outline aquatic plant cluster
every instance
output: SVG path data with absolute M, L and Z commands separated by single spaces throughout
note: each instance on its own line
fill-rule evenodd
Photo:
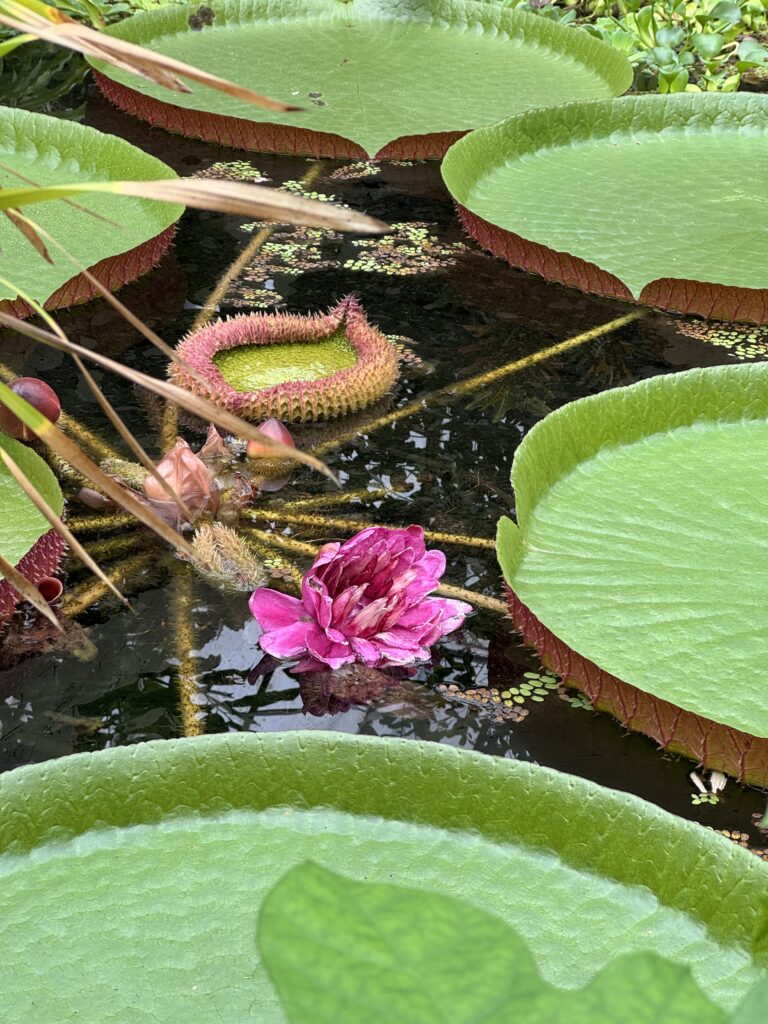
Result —
M 126 140 L 26 109 L 0 108 L 0 328 L 72 361 L 78 380 L 130 454 L 104 440 L 50 379 L 19 376 L 0 363 L 0 623 L 18 646 L 3 653 L 9 665 L 52 650 L 65 668 L 95 658 L 89 613 L 138 574 L 169 571 L 168 601 L 158 619 L 173 638 L 177 738 L 82 753 L 0 774 L 0 956 L 12 975 L 1 1000 L 7 1024 L 82 1022 L 194 1019 L 202 1024 L 480 1021 L 756 1024 L 768 1016 L 765 819 L 755 816 L 756 844 L 716 815 L 739 785 L 768 789 L 768 714 L 765 707 L 768 478 L 762 470 L 768 438 L 768 275 L 756 253 L 768 232 L 768 97 L 737 89 L 761 86 L 768 63 L 765 0 L 518 2 L 462 0 L 213 0 L 209 3 L 0 0 L 0 61 L 59 43 L 86 57 L 101 95 L 125 114 L 200 143 L 202 169 L 184 176 Z M 425 313 L 462 310 L 439 282 L 491 255 L 511 265 L 502 287 L 536 295 L 532 278 L 606 300 L 579 330 L 421 391 L 415 378 L 430 371 L 407 337 L 379 329 L 380 289 L 436 279 Z M 451 701 L 487 723 L 486 752 L 499 734 L 574 717 L 590 758 L 589 728 L 639 732 L 684 763 L 687 821 L 635 796 L 534 763 L 464 750 L 461 734 L 440 744 L 346 733 L 354 707 L 409 703 L 414 720 Z M 450 516 L 443 465 L 413 471 L 424 438 L 414 429 L 406 482 L 365 450 L 368 437 L 432 410 L 442 432 L 442 409 L 490 395 L 512 456 L 512 495 L 483 460 L 474 436 L 451 470 L 473 498 L 485 486 L 505 508 L 495 541 Z M 540 410 L 509 379 L 644 321 L 660 340 L 707 346 L 708 366 L 648 378 Z M 266 705 L 276 677 L 289 684 L 310 729 L 211 732 L 198 664 L 214 654 L 195 632 L 194 605 L 207 586 L 209 612 L 226 631 L 228 608 L 253 616 L 236 641 L 254 656 L 238 685 Z M 203 209 L 205 301 L 180 290 L 185 335 L 167 318 L 172 345 L 111 293 L 150 272 L 169 252 L 186 205 Z M 147 372 L 104 330 L 76 344 L 50 312 L 100 295 L 153 349 Z M 469 646 L 475 617 L 493 616 L 508 644 L 468 687 L 445 668 L 451 647 Z M 420 182 L 412 217 L 382 222 L 376 194 L 393 165 L 418 177 L 420 160 L 441 160 L 442 183 Z M 451 584 L 451 551 L 495 552 L 502 574 L 485 593 L 478 573 Z M 357 282 L 313 305 L 294 297 L 310 274 L 334 269 Z M 301 491 L 307 469 L 329 486 L 348 483 L 348 464 L 365 462 L 364 490 Z M 247 151 L 312 158 L 288 176 L 250 164 Z M 129 410 L 110 401 L 97 376 L 119 374 L 137 397 Z M 482 343 L 486 322 L 518 319 L 491 294 L 471 342 Z M 240 251 L 217 282 L 210 281 L 211 254 L 236 238 Z M 442 240 L 434 211 L 446 194 L 455 240 Z M 142 413 L 157 447 L 152 458 L 130 428 Z M 365 182 L 365 213 L 346 201 L 349 182 Z M 54 86 L 21 93 L 30 104 L 56 102 Z M 428 488 L 434 500 L 422 524 L 413 494 Z M 408 497 L 399 521 L 379 507 L 392 497 Z M 66 593 L 75 559 L 93 575 Z M 492 334 L 486 345 L 514 348 L 513 332 Z M 237 149 L 229 163 L 210 144 Z

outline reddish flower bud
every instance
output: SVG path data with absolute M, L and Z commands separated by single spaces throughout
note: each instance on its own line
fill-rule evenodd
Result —
M 170 485 L 185 504 L 194 516 L 215 504 L 217 499 L 217 491 L 214 477 L 208 468 L 183 439 L 178 438 L 174 447 L 168 452 L 157 466 L 157 471 Z M 144 494 L 149 500 L 166 503 L 170 501 L 169 496 L 160 483 L 153 476 L 148 475 L 144 484 Z
M 288 447 L 295 448 L 296 446 L 292 436 L 285 426 L 275 418 L 270 418 L 258 427 L 258 431 L 267 437 L 279 442 Z M 248 457 L 253 459 L 268 458 L 276 458 L 276 453 L 274 447 L 256 440 L 249 440 L 246 451 Z
M 13 391 L 32 405 L 43 415 L 54 424 L 61 414 L 61 406 L 58 396 L 50 386 L 40 379 L 28 377 L 22 377 L 12 381 L 9 386 Z M 27 442 L 33 440 L 35 436 L 34 432 L 28 429 L 19 418 L 14 415 L 8 408 L 0 404 L 0 430 L 12 437 Z

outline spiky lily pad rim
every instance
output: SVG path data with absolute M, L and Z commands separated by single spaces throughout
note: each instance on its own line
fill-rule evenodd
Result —
M 105 287 L 113 292 L 145 275 L 157 265 L 170 249 L 177 226 L 173 225 L 164 231 L 143 243 L 123 253 L 102 260 L 87 270 Z M 83 273 L 75 275 L 55 292 L 44 304 L 45 310 L 56 310 L 87 302 L 99 296 L 99 292 Z M 34 315 L 34 309 L 22 299 L 10 300 L 0 301 L 0 311 L 23 319 Z
M 337 134 L 210 113 L 178 107 L 145 95 L 96 71 L 93 76 L 102 93 L 115 107 L 147 123 L 170 133 L 244 151 L 322 159 L 367 160 L 371 157 L 360 145 Z M 440 160 L 452 145 L 466 133 L 459 131 L 405 136 L 393 140 L 376 155 L 376 159 L 396 161 L 405 160 Z
M 647 283 L 635 298 L 627 284 L 614 274 L 579 256 L 552 248 L 486 220 L 471 208 L 471 188 L 490 166 L 561 146 L 566 150 L 580 140 L 608 139 L 614 133 L 645 129 L 659 133 L 688 119 L 693 132 L 724 121 L 735 126 L 763 124 L 768 104 L 752 95 L 733 97 L 713 94 L 695 98 L 685 94 L 674 96 L 648 96 L 575 102 L 556 108 L 541 108 L 521 113 L 497 124 L 477 129 L 452 146 L 442 165 L 443 179 L 454 198 L 459 218 L 466 231 L 486 250 L 518 268 L 588 293 L 670 311 L 724 321 L 760 324 L 768 323 L 768 288 L 745 287 L 663 276 Z M 564 137 L 566 123 L 571 133 Z
M 22 575 L 32 583 L 36 585 L 45 577 L 53 575 L 58 568 L 65 549 L 64 542 L 58 533 L 52 529 L 39 538 L 16 567 Z M 0 622 L 12 615 L 16 606 L 22 599 L 18 593 L 7 580 L 3 579 L 0 583 Z
M 561 678 L 564 685 L 576 688 L 585 694 L 597 710 L 609 712 L 628 730 L 640 732 L 656 740 L 662 750 L 681 754 L 707 768 L 724 772 L 741 782 L 766 788 L 768 784 L 768 739 L 755 736 L 695 714 L 624 682 L 573 650 L 544 625 L 506 583 L 505 590 L 512 620 L 527 645 L 535 649 L 542 663 Z
M 477 125 L 508 113 L 510 108 L 497 107 L 495 114 L 454 120 L 452 115 L 428 117 L 421 133 L 411 119 L 397 130 L 397 120 L 377 131 L 370 126 L 340 127 L 338 134 L 314 129 L 301 121 L 307 111 L 298 112 L 300 123 L 292 124 L 292 114 L 273 114 L 242 106 L 243 116 L 230 115 L 231 102 L 217 94 L 204 92 L 175 103 L 147 83 L 139 84 L 103 62 L 94 61 L 97 84 L 109 100 L 125 111 L 166 130 L 242 149 L 344 159 L 440 159 L 454 141 Z M 572 33 L 559 24 L 501 4 L 466 0 L 425 0 L 404 15 L 402 6 L 388 0 L 362 0 L 343 6 L 323 0 L 303 0 L 298 5 L 277 0 L 214 0 L 215 22 L 204 31 L 210 33 L 224 26 L 255 24 L 261 21 L 295 23 L 301 32 L 306 18 L 327 26 L 354 21 L 361 26 L 408 20 L 471 36 L 480 32 L 497 39 L 512 39 L 512 46 L 521 39 L 561 59 L 562 65 L 586 69 L 596 82 L 591 95 L 621 95 L 631 84 L 632 70 L 624 55 L 585 33 Z M 141 12 L 109 28 L 110 35 L 161 50 L 163 38 L 174 36 L 196 38 L 189 25 L 197 7 L 179 5 Z M 560 96 L 550 95 L 547 101 L 556 102 L 571 94 L 566 83 Z M 407 87 L 413 76 L 400 69 Z M 371 104 L 374 114 L 382 109 L 379 102 Z M 418 93 L 414 93 L 412 111 L 420 101 Z M 472 68 L 469 57 L 464 72 L 469 75 Z M 269 91 L 282 91 L 276 82 Z M 199 63 L 191 52 L 186 59 Z
M 261 314 L 239 315 L 225 321 L 219 321 L 188 336 L 178 346 L 178 354 L 207 384 L 206 396 L 236 414 L 253 421 L 262 421 L 271 417 L 290 422 L 309 422 L 359 411 L 391 391 L 397 379 L 399 359 L 397 351 L 388 339 L 369 323 L 361 306 L 355 296 L 346 296 L 325 315 Z M 315 380 L 286 382 L 253 391 L 238 391 L 230 385 L 213 361 L 218 352 L 247 345 L 287 344 L 319 341 L 332 336 L 341 326 L 358 359 L 353 366 Z M 200 392 L 200 382 L 174 363 L 169 371 L 174 382 Z

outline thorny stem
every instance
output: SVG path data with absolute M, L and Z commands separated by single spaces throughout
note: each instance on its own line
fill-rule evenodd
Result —
M 69 528 L 77 535 L 106 532 L 136 525 L 138 521 L 131 515 L 122 513 L 102 514 L 88 516 L 72 517 L 68 518 Z
M 97 579 L 90 579 L 64 595 L 61 605 L 62 611 L 68 618 L 77 618 L 105 596 L 112 593 L 106 583 Z M 113 565 L 107 575 L 111 581 L 123 591 L 127 589 L 126 584 L 130 584 L 134 576 L 144 569 L 154 557 L 151 552 L 143 552 Z
M 397 487 L 384 488 L 372 490 L 363 489 L 355 491 L 346 491 L 318 495 L 285 501 L 279 504 L 278 508 L 289 510 L 318 507 L 335 506 L 350 503 L 357 500 L 371 502 L 384 499 L 405 489 L 405 484 L 402 489 Z
M 199 705 L 195 700 L 201 693 L 198 680 L 196 661 L 193 653 L 196 643 L 193 613 L 194 591 L 192 574 L 189 567 L 174 560 L 171 611 L 172 629 L 178 665 L 176 675 L 176 682 L 182 725 L 183 735 L 187 737 L 203 735 L 205 731 L 205 722 Z
M 243 510 L 242 514 L 245 518 L 255 521 L 269 521 L 277 524 L 300 525 L 315 527 L 324 527 L 352 533 L 374 526 L 381 525 L 354 520 L 330 518 L 324 515 L 315 515 L 289 512 L 271 507 L 254 507 Z M 495 542 L 489 539 L 425 530 L 424 535 L 427 541 L 465 547 L 476 547 L 491 550 L 495 550 Z
M 639 310 L 619 318 L 494 369 L 433 391 L 350 432 L 338 435 L 311 450 L 313 454 L 319 457 L 349 441 L 355 440 L 362 433 L 367 434 L 406 418 L 449 398 L 462 396 L 555 356 L 613 332 L 643 317 L 646 311 Z

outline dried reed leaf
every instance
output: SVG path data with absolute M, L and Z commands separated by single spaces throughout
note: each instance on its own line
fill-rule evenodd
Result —
M 261 108 L 284 112 L 302 110 L 298 106 L 275 100 L 185 63 L 95 30 L 72 20 L 58 9 L 26 0 L 0 0 L 0 22 L 18 31 L 106 62 L 113 66 L 150 80 L 172 91 L 186 93 L 191 91 L 180 76 Z

